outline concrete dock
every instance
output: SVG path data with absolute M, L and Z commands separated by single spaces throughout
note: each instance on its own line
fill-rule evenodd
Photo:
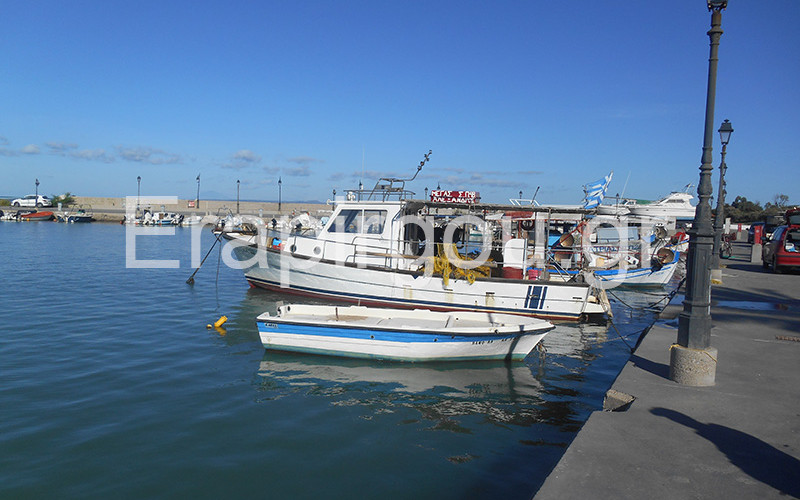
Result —
M 664 311 L 660 320 L 650 329 L 614 383 L 611 390 L 635 397 L 631 404 L 616 411 L 598 411 L 592 414 L 536 495 L 536 500 L 583 498 L 721 499 L 740 498 L 800 498 L 800 273 L 775 274 L 750 261 L 750 244 L 734 243 L 734 258 L 729 260 L 722 274 L 722 284 L 712 286 L 712 318 L 711 345 L 719 350 L 715 386 L 699 388 L 679 385 L 669 380 L 669 348 L 677 338 L 677 315 L 682 309 L 683 295 L 678 295 Z
M 147 208 L 153 211 L 166 211 L 186 215 L 215 216 L 219 215 L 224 216 L 231 212 L 236 212 L 237 204 L 239 208 L 238 214 L 270 218 L 291 217 L 305 212 L 317 218 L 330 213 L 332 206 L 327 204 L 306 202 L 285 202 L 280 205 L 274 202 L 264 202 L 225 200 L 196 200 L 175 199 L 175 203 L 160 205 L 162 204 L 146 202 L 150 197 L 141 196 L 141 208 Z M 95 220 L 99 222 L 111 222 L 118 223 L 124 219 L 126 210 L 135 210 L 135 197 L 87 197 L 75 196 L 72 208 L 82 205 L 91 207 Z M 21 209 L 14 207 L 7 207 L 3 206 L 0 210 L 14 212 Z M 58 208 L 54 206 L 39 209 L 57 212 Z M 134 203 L 128 207 L 126 203 Z

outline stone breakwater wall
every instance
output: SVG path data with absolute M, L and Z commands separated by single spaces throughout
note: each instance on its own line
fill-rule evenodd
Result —
M 199 200 L 199 206 L 195 206 L 195 200 L 177 199 L 177 203 L 167 203 L 159 197 L 149 197 L 141 196 L 139 200 L 141 209 L 149 209 L 153 211 L 162 211 L 173 212 L 186 215 L 196 215 L 207 216 L 226 215 L 230 212 L 237 212 L 237 200 Z M 306 212 L 315 217 L 319 217 L 330 214 L 333 205 L 309 203 L 282 203 L 280 211 L 276 202 L 266 202 L 239 201 L 239 213 L 243 215 L 250 215 L 267 217 L 290 216 Z M 121 197 L 88 197 L 76 196 L 72 206 L 83 205 L 91 206 L 96 220 L 118 222 L 122 220 L 127 210 L 135 211 L 137 201 L 136 197 L 129 198 Z M 58 208 L 53 206 L 54 212 Z

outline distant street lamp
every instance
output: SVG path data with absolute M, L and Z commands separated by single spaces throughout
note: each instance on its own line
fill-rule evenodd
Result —
M 714 221 L 714 243 L 712 257 L 712 275 L 715 270 L 720 270 L 720 256 L 721 242 L 725 216 L 725 211 L 724 207 L 726 191 L 725 175 L 727 168 L 725 161 L 726 147 L 730 140 L 733 129 L 731 124 L 728 119 L 725 119 L 718 131 L 719 132 L 722 146 L 721 153 L 720 174 L 716 213 Z
M 140 192 L 141 176 L 137 176 L 137 198 L 136 213 L 137 217 L 140 209 Z
M 522 198 L 523 192 L 521 189 L 519 192 L 519 197 L 520 201 Z
M 38 180 L 38 178 L 36 178 L 35 181 L 35 193 L 34 206 L 37 207 L 39 206 L 38 193 L 38 187 L 40 183 Z
M 719 41 L 723 31 L 721 27 L 721 11 L 727 7 L 727 0 L 706 0 L 711 16 L 711 28 L 707 33 L 710 39 L 710 48 L 704 134 L 698 191 L 699 202 L 689 234 L 690 238 L 687 261 L 686 292 L 683 311 L 679 314 L 677 343 L 670 347 L 670 361 L 669 378 L 678 383 L 694 386 L 709 386 L 715 384 L 717 349 L 710 346 L 711 317 L 710 312 L 710 268 L 714 234 L 711 219 L 710 199 L 713 190 L 711 182 L 714 114 Z
M 428 188 L 426 187 L 424 188 L 425 196 L 425 200 L 429 199 L 428 198 Z
M 281 211 L 282 197 L 282 180 L 280 176 L 279 178 L 278 184 L 279 188 L 279 198 L 278 209 L 279 213 Z
M 334 200 L 335 200 L 336 194 L 336 190 L 335 187 L 332 191 L 332 195 Z
M 196 178 L 197 184 L 197 190 L 195 208 L 198 209 L 199 209 L 199 200 L 200 180 L 200 174 L 198 174 Z
M 237 179 L 236 183 L 237 185 L 237 214 L 241 213 L 240 212 L 240 199 L 239 195 L 240 191 L 240 180 Z

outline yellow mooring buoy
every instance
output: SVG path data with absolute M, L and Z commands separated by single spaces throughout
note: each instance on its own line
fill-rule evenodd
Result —
M 222 326 L 223 324 L 227 322 L 228 319 L 227 316 L 223 315 L 214 323 L 214 327 L 218 328 Z

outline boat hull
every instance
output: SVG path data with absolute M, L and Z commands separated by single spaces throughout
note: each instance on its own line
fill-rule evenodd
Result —
M 54 218 L 54 213 L 49 211 L 45 212 L 37 212 L 24 215 L 20 215 L 20 220 L 27 221 L 48 221 Z
M 400 327 L 361 326 L 324 320 L 288 321 L 281 317 L 264 314 L 257 321 L 260 338 L 265 349 L 349 357 L 418 362 L 431 361 L 498 359 L 511 360 L 522 360 L 528 355 L 553 327 L 550 323 L 538 320 L 520 318 L 516 333 L 506 325 L 496 328 L 490 324 L 485 328 L 452 329 L 442 328 L 438 331 L 423 327 L 403 326 L 404 320 L 398 320 Z M 445 314 L 426 311 L 412 311 L 408 314 L 422 313 L 426 315 Z M 377 310 L 379 314 L 392 315 L 389 310 Z M 341 309 L 367 310 L 362 307 Z M 479 313 L 465 313 L 489 317 Z M 493 328 L 500 333 L 492 333 Z
M 287 249 L 275 250 L 253 246 L 236 246 L 233 251 L 239 261 L 263 262 L 267 265 L 254 264 L 244 269 L 245 276 L 251 286 L 269 289 L 274 291 L 360 304 L 399 308 L 422 308 L 439 311 L 462 310 L 515 314 L 557 320 L 576 320 L 601 317 L 607 312 L 592 294 L 590 286 L 584 283 L 558 283 L 528 280 L 490 279 L 478 279 L 470 284 L 468 280 L 450 278 L 446 284 L 441 276 L 425 276 L 421 273 L 343 264 L 329 261 L 311 261 L 293 256 Z

